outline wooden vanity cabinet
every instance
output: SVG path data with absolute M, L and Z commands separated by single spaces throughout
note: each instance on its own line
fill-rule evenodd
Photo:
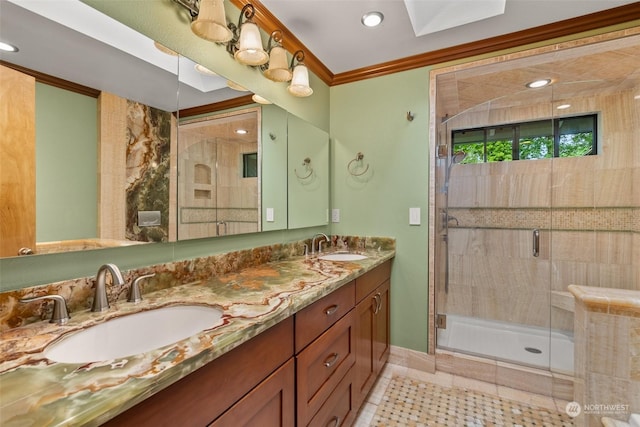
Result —
M 107 422 L 106 426 L 205 426 L 209 425 L 222 426 L 260 425 L 269 426 L 295 426 L 295 388 L 293 366 L 293 318 L 290 317 L 208 364 Z M 253 424 L 253 420 L 271 420 L 276 423 Z
M 389 356 L 390 350 L 390 282 L 391 260 L 356 279 L 355 333 L 356 337 L 355 347 L 356 357 L 354 369 L 354 398 L 355 406 L 359 408 L 374 384 Z

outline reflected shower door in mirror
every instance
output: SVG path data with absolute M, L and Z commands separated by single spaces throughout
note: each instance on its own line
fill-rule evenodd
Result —
M 329 197 L 329 137 L 328 133 L 293 115 L 288 115 L 288 171 L 289 229 L 326 225 L 328 221 Z
M 2 63 L 2 135 L 0 163 L 3 212 L 0 222 L 0 256 L 17 256 L 20 249 L 36 254 L 89 249 L 172 239 L 171 224 L 175 225 L 171 186 L 175 184 L 169 173 L 171 143 L 175 141 L 175 112 L 177 108 L 177 57 L 162 52 L 155 47 L 153 41 L 80 2 L 13 2 L 2 0 L 0 22 L 2 40 L 18 46 L 18 52 L 0 52 Z M 127 46 L 113 47 L 112 41 L 80 31 L 73 21 L 74 16 L 90 16 L 110 29 L 106 34 L 117 34 L 129 40 Z M 51 9 L 65 9 L 67 21 L 62 25 L 48 18 Z
M 225 113 L 187 121 L 180 123 L 178 132 L 179 142 L 178 162 L 179 168 L 178 200 L 178 236 L 179 240 L 256 232 L 261 231 L 261 216 L 259 174 L 261 168 L 260 131 L 260 108 L 250 108 L 229 113 Z

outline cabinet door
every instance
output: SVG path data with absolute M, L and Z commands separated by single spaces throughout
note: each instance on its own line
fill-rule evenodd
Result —
M 19 250 L 24 247 L 36 250 L 35 243 L 36 220 L 35 215 L 36 192 L 35 171 L 36 156 L 35 151 L 35 78 L 9 68 L 0 65 L 0 93 L 2 100 L 0 107 L 0 158 L 2 162 L 0 169 L 0 246 L 0 257 L 11 257 L 18 256 Z
M 356 408 L 362 404 L 387 360 L 389 356 L 390 348 L 390 281 L 386 280 L 383 284 L 374 290 L 356 306 L 355 337 L 356 335 L 355 350 L 356 356 L 354 386 Z
M 378 288 L 374 294 L 374 299 L 378 299 L 378 306 L 374 316 L 373 331 L 373 356 L 375 367 L 375 375 L 378 376 L 389 357 L 390 349 L 390 281 L 388 280 Z
M 374 321 L 376 308 L 378 304 L 377 298 L 374 298 L 374 293 L 372 293 L 357 304 L 355 311 L 356 316 L 355 325 L 355 348 L 356 360 L 354 368 L 354 396 L 356 408 L 361 405 L 374 382 L 376 377 L 376 365 L 374 365 Z
M 209 426 L 214 427 L 232 427 L 249 426 L 272 427 L 293 427 L 295 423 L 295 368 L 294 359 L 290 360 L 270 376 Z

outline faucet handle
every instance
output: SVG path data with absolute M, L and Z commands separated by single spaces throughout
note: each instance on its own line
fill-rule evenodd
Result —
M 152 274 L 143 275 L 136 278 L 133 282 L 129 290 L 127 301 L 130 302 L 137 303 L 141 301 L 142 299 L 140 288 L 140 282 L 145 279 L 155 276 L 155 273 L 150 273 Z
M 66 324 L 70 318 L 67 307 L 65 299 L 59 295 L 54 294 L 50 295 L 46 295 L 37 297 L 33 297 L 23 298 L 18 301 L 25 303 L 41 300 L 50 299 L 54 301 L 53 313 L 51 318 L 50 323 L 55 323 L 59 325 Z

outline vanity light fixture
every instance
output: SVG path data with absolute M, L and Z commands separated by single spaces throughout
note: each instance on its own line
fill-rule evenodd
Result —
M 264 75 L 270 80 L 277 82 L 286 82 L 291 80 L 293 74 L 288 65 L 286 50 L 282 46 L 282 30 L 276 30 L 272 32 L 268 42 L 267 48 L 269 57 L 268 67 L 264 71 Z
M 371 28 L 376 27 L 382 23 L 384 16 L 381 12 L 376 11 L 372 11 L 367 13 L 362 16 L 361 21 L 364 26 Z
M 255 95 L 252 95 L 252 100 L 257 103 L 265 105 L 272 104 L 272 102 L 261 96 L 257 94 L 253 94 Z
M 539 79 L 541 80 L 536 80 L 528 83 L 527 82 L 526 87 L 531 88 L 541 88 L 546 86 L 550 84 L 552 81 L 551 79 Z
M 235 59 L 242 64 L 253 66 L 259 66 L 267 63 L 269 59 L 268 53 L 263 48 L 259 27 L 251 20 L 255 15 L 255 9 L 251 2 L 242 7 L 237 27 L 234 30 L 234 36 L 228 45 L 228 49 L 233 53 Z M 243 16 L 245 19 L 243 23 Z
M 224 5 L 224 0 L 200 0 L 197 11 L 194 17 L 193 9 L 189 8 L 192 16 L 191 30 L 198 36 L 206 40 L 218 43 L 225 43 L 232 39 L 233 35 L 232 31 L 227 26 Z M 175 0 L 184 6 L 185 0 Z
M 294 54 L 291 60 L 291 67 L 293 74 L 291 83 L 287 88 L 290 94 L 299 97 L 309 97 L 313 92 L 312 88 L 309 85 L 309 78 L 308 69 L 303 63 L 305 56 L 303 50 L 297 50 Z M 297 63 L 294 67 L 294 64 L 297 60 Z
M 4 42 L 0 42 L 0 50 L 6 52 L 18 52 L 19 50 L 17 46 Z

